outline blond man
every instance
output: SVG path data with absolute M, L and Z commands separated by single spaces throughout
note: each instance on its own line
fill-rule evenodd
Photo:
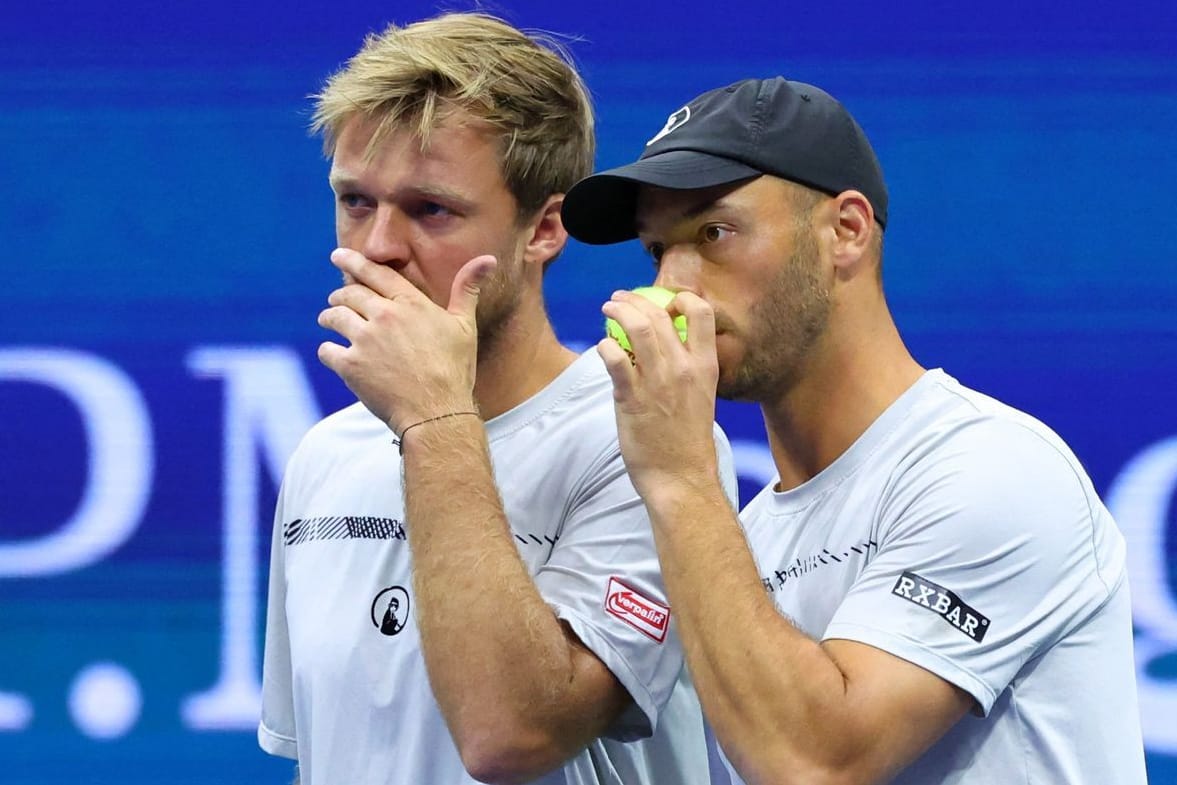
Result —
M 608 374 L 595 350 L 580 355 L 559 344 L 543 307 L 542 276 L 568 240 L 559 215 L 564 191 L 590 171 L 593 153 L 592 115 L 584 85 L 554 44 L 481 14 L 451 14 L 374 35 L 318 95 L 314 127 L 324 135 L 332 166 L 338 248 L 330 257 L 344 277 L 318 321 L 341 337 L 320 346 L 319 358 L 345 381 L 360 401 L 320 422 L 305 438 L 288 466 L 275 515 L 259 743 L 268 752 L 297 759 L 303 785 L 414 785 L 470 782 L 615 783 L 705 783 L 709 777 L 701 720 L 665 597 L 648 520 L 620 456 Z M 730 496 L 735 494 L 729 447 L 716 429 L 716 452 Z

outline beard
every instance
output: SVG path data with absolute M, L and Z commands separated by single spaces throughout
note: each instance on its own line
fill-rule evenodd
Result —
M 810 226 L 802 225 L 794 232 L 794 250 L 760 299 L 749 309 L 746 334 L 742 336 L 745 346 L 745 353 L 738 366 L 726 373 L 721 370 L 717 393 L 722 399 L 760 402 L 776 399 L 789 392 L 799 382 L 810 351 L 824 333 L 829 322 L 831 307 L 830 291 L 822 279 L 818 248 Z M 721 331 L 732 322 L 716 313 L 717 326 Z
M 507 327 L 520 306 L 524 289 L 524 265 L 519 250 L 512 247 L 503 249 L 496 257 L 499 262 L 481 284 L 476 315 L 479 351 L 480 355 L 496 344 L 498 339 Z

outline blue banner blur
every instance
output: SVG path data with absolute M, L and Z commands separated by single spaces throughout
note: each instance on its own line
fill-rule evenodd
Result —
M 0 772 L 0 783 L 284 783 L 291 769 L 255 747 L 270 511 L 287 454 L 314 419 L 349 402 L 348 391 L 316 362 L 317 314 L 334 284 L 331 200 L 318 143 L 307 136 L 308 94 L 357 47 L 366 32 L 433 14 L 434 4 L 224 3 L 162 4 L 133 0 L 116 4 L 47 3 L 4 12 L 0 35 L 0 249 L 5 263 L 0 304 Z M 638 3 L 603 0 L 584 7 L 518 0 L 481 6 L 520 25 L 563 32 L 593 91 L 599 115 L 599 167 L 630 161 L 668 114 L 702 90 L 747 76 L 780 74 L 821 85 L 848 104 L 876 144 L 892 193 L 885 270 L 889 300 L 916 358 L 1044 419 L 1075 447 L 1128 538 L 1141 703 L 1153 785 L 1177 782 L 1177 344 L 1177 260 L 1169 240 L 1177 178 L 1177 3 L 1039 3 L 1002 0 L 981 6 L 891 8 L 873 1 L 791 8 L 769 3 Z M 653 273 L 637 246 L 594 248 L 573 244 L 548 275 L 550 311 L 564 340 L 585 347 L 601 334 L 600 304 L 616 288 L 648 282 Z M 719 414 L 736 447 L 745 501 L 772 472 L 756 409 L 732 404 Z

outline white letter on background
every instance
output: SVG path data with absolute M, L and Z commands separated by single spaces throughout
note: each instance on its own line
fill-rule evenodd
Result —
M 88 447 L 86 483 L 78 507 L 70 518 L 50 534 L 22 542 L 0 542 L 0 577 L 34 577 L 68 572 L 99 561 L 125 543 L 137 529 L 149 496 L 153 474 L 153 445 L 149 413 L 135 384 L 116 366 L 91 354 L 55 347 L 0 348 L 0 381 L 31 383 L 49 387 L 65 395 L 79 409 Z M 28 700 L 18 695 L 0 693 L 0 730 L 18 730 L 26 726 L 34 713 Z
M 258 462 L 259 446 L 270 477 L 279 483 L 287 460 L 303 434 L 322 416 L 296 353 L 283 347 L 205 347 L 194 350 L 186 360 L 197 377 L 224 379 L 222 626 L 219 675 L 216 683 L 207 691 L 187 697 L 181 712 L 187 726 L 197 729 L 255 729 L 260 713 L 260 679 L 257 653 L 258 627 L 257 565 L 256 560 L 260 476 Z

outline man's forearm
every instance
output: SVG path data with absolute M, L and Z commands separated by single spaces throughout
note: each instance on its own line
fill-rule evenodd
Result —
M 855 732 L 845 675 L 819 644 L 794 627 L 777 610 L 764 589 L 738 520 L 718 484 L 713 488 L 664 493 L 650 510 L 667 589 L 691 672 L 704 709 L 726 753 L 749 783 L 768 782 L 816 782 L 828 763 L 851 755 Z
M 480 768 L 492 778 L 505 757 L 520 771 L 506 773 L 504 780 L 523 773 L 533 776 L 556 766 L 604 730 L 619 707 L 601 701 L 592 688 L 585 694 L 582 667 L 590 653 L 573 643 L 539 592 L 515 546 L 494 479 L 483 424 L 475 418 L 457 418 L 415 431 L 405 443 L 405 481 L 409 544 L 413 552 L 418 624 L 431 686 L 468 768 Z

